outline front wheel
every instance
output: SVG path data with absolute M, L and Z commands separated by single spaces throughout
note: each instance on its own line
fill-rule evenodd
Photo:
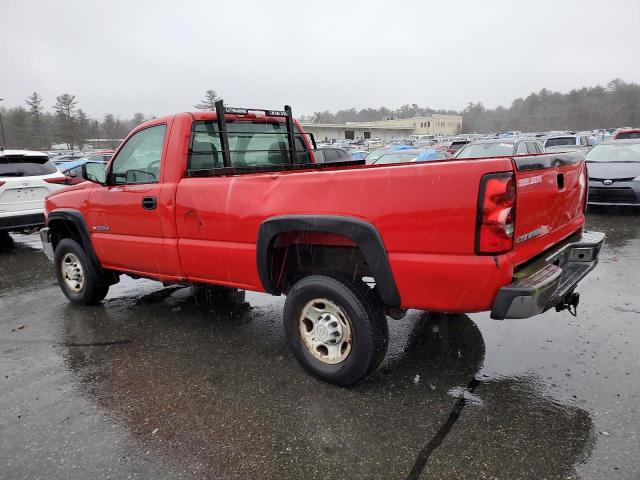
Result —
M 301 365 L 313 375 L 325 381 L 341 386 L 348 386 L 357 382 L 374 370 L 384 358 L 388 342 L 388 326 L 383 310 L 370 288 L 360 281 L 348 275 L 336 273 L 327 275 L 313 275 L 306 277 L 294 284 L 289 292 L 285 303 L 284 314 L 285 333 L 288 345 Z
M 108 294 L 109 284 L 101 268 L 95 266 L 89 259 L 82 247 L 75 241 L 69 238 L 64 238 L 56 246 L 54 257 L 54 264 L 57 280 L 64 294 L 71 302 L 86 305 L 96 305 Z

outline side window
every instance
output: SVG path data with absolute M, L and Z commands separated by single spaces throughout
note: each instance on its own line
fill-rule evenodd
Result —
M 586 138 L 582 136 L 580 137 L 579 138 L 580 145 L 585 146 L 587 145 Z
M 526 154 L 528 153 L 527 148 L 526 142 L 521 142 L 523 143 L 520 143 L 517 149 L 516 155 Z
M 160 165 L 166 128 L 164 124 L 143 129 L 129 138 L 112 163 L 110 175 L 114 184 L 156 183 L 159 179 Z

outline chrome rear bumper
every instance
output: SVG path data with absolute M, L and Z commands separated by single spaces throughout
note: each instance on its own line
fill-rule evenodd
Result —
M 527 276 L 519 279 L 499 290 L 491 312 L 491 317 L 495 319 L 520 318 L 528 318 L 541 313 L 559 304 L 572 293 L 579 281 L 587 275 L 598 264 L 598 256 L 605 239 L 604 233 L 598 232 L 583 232 L 582 236 L 578 241 L 566 244 L 552 256 L 552 262 Z

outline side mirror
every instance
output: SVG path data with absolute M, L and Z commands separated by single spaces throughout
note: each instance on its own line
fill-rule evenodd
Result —
M 104 164 L 101 162 L 85 162 L 81 167 L 82 174 L 82 178 L 86 180 L 104 185 L 106 184 L 106 173 Z

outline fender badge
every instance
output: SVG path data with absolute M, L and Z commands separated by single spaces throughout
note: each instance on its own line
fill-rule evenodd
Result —
M 99 225 L 95 225 L 94 227 L 93 225 L 93 230 L 98 231 L 110 231 L 110 227 L 106 226 Z

